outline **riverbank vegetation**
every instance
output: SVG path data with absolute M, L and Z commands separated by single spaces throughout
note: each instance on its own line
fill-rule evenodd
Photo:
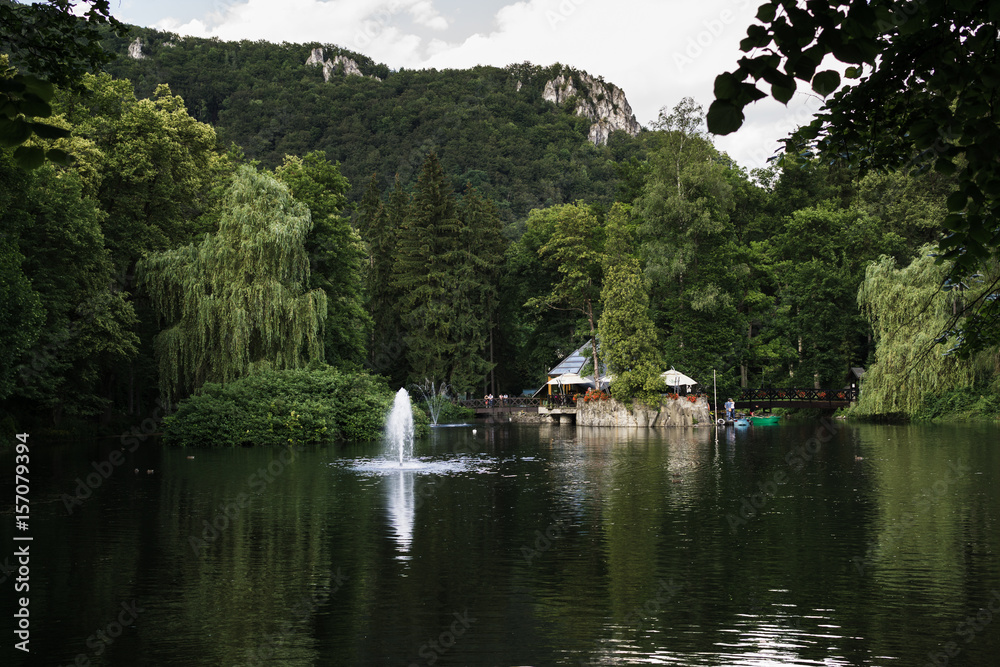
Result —
M 343 372 L 328 366 L 306 369 L 275 371 L 259 371 L 225 384 L 213 382 L 206 383 L 180 403 L 176 411 L 163 419 L 163 438 L 165 443 L 189 446 L 219 446 L 324 444 L 349 440 L 369 440 L 377 438 L 382 430 L 385 417 L 392 404 L 394 394 L 383 379 L 363 372 Z
M 416 72 L 396 71 L 328 45 L 235 44 L 136 29 L 104 40 L 121 57 L 102 71 L 53 90 L 46 123 L 66 131 L 21 138 L 24 147 L 67 152 L 74 160 L 25 169 L 10 140 L 0 152 L 0 419 L 24 427 L 98 423 L 106 427 L 143 420 L 164 400 L 179 407 L 167 425 L 168 441 L 207 444 L 313 442 L 370 437 L 390 387 L 433 381 L 460 395 L 512 394 L 542 385 L 547 369 L 589 340 L 593 365 L 617 375 L 610 392 L 622 401 L 658 395 L 658 373 L 671 365 L 707 385 L 716 370 L 720 395 L 746 387 L 844 387 L 852 367 L 868 368 L 857 415 L 937 418 L 950 413 L 996 415 L 998 358 L 988 307 L 966 328 L 966 314 L 994 301 L 997 273 L 985 262 L 960 281 L 935 259 L 958 200 L 956 174 L 945 168 L 864 173 L 819 158 L 746 171 L 715 147 L 695 100 L 669 101 L 658 118 L 634 136 L 617 130 L 600 146 L 588 140 L 589 120 L 541 97 L 548 81 L 560 72 L 581 84 L 583 74 L 559 65 Z M 353 58 L 364 76 L 324 76 L 304 60 L 318 47 Z M 976 354 L 949 354 L 948 334 L 978 336 Z M 31 64 L 14 52 L 2 65 L 7 81 Z M 144 44 L 142 60 L 124 56 L 136 36 Z

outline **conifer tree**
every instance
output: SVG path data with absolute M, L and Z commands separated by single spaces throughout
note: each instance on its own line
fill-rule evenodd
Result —
M 496 323 L 499 273 L 505 245 L 501 232 L 502 224 L 497 208 L 492 201 L 484 198 L 474 189 L 470 188 L 463 197 L 459 211 L 466 253 L 456 278 L 456 289 L 462 291 L 461 298 L 468 305 L 457 312 L 460 326 L 456 330 L 456 342 L 462 363 L 456 367 L 456 385 L 470 389 L 477 386 L 496 365 L 492 350 L 492 338 Z M 489 392 L 496 393 L 491 381 Z
M 193 391 L 207 381 L 227 382 L 259 369 L 298 368 L 323 359 L 323 325 L 327 309 L 327 296 L 321 289 L 307 290 L 310 263 L 304 245 L 312 225 L 307 207 L 293 199 L 287 187 L 270 176 L 240 166 L 227 193 L 218 232 L 202 242 L 148 256 L 139 263 L 140 279 L 147 288 L 159 317 L 169 325 L 155 338 L 161 389 L 167 399 Z
M 442 380 L 455 385 L 453 371 L 457 349 L 455 339 L 460 290 L 456 290 L 456 271 L 462 260 L 462 241 L 453 192 L 445 180 L 443 170 L 435 154 L 431 153 L 424 163 L 408 213 L 400 231 L 394 284 L 400 292 L 400 304 L 410 381 Z
M 371 341 L 369 346 L 368 365 L 373 372 L 386 376 L 395 385 L 404 384 L 408 375 L 401 329 L 399 295 L 394 279 L 397 256 L 398 234 L 409 207 L 409 198 L 398 177 L 386 203 L 382 203 L 376 177 L 373 175 L 360 206 L 358 225 L 368 250 L 365 274 L 366 309 L 372 321 Z

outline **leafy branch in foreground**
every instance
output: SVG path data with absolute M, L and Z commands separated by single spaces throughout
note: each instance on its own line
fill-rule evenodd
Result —
M 69 131 L 34 119 L 52 117 L 51 103 L 55 84 L 80 89 L 85 72 L 98 70 L 113 58 L 101 45 L 102 27 L 109 24 L 116 33 L 124 32 L 124 26 L 111 16 L 108 0 L 48 0 L 45 4 L 24 5 L 13 2 L 0 2 L 0 65 L 0 148 L 15 148 L 14 159 L 23 168 L 34 169 L 42 165 L 46 159 L 66 165 L 71 157 L 60 149 L 45 149 L 37 145 L 25 145 L 33 136 L 42 139 L 57 139 L 69 136 Z M 20 74 L 10 67 L 6 54 L 10 54 L 19 66 L 28 70 L 30 74 Z M 79 16 L 74 13 L 79 6 L 88 8 Z
M 719 75 L 715 81 L 715 99 L 706 118 L 711 132 L 728 135 L 742 126 L 745 106 L 768 96 L 787 104 L 802 81 L 828 100 L 813 121 L 794 132 L 785 142 L 786 160 L 820 159 L 825 162 L 846 164 L 862 173 L 871 170 L 935 171 L 955 175 L 957 186 L 947 200 L 948 212 L 943 222 L 946 232 L 939 243 L 940 261 L 951 262 L 950 280 L 958 282 L 983 268 L 988 261 L 1000 258 L 1000 230 L 997 219 L 1000 168 L 994 150 L 1000 143 L 1000 66 L 997 37 L 1000 3 L 933 0 L 910 4 L 888 0 L 798 3 L 794 0 L 772 0 L 760 6 L 756 17 L 761 23 L 750 26 L 740 48 L 748 55 L 739 60 L 737 70 Z M 988 297 L 979 309 L 969 312 L 965 327 L 990 332 L 986 335 L 959 336 L 956 351 L 965 357 L 1000 339 L 995 325 L 1000 318 L 998 299 Z M 845 77 L 854 83 L 842 87 L 841 75 L 833 69 L 817 71 L 829 54 L 846 65 Z

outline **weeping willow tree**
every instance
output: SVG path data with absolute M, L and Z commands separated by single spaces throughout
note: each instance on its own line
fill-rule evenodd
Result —
M 949 348 L 941 340 L 942 334 L 952 328 L 965 303 L 977 297 L 976 285 L 948 285 L 951 289 L 943 288 L 951 268 L 948 263 L 936 263 L 932 246 L 925 246 L 918 257 L 906 268 L 897 268 L 893 258 L 885 256 L 869 265 L 858 293 L 858 305 L 871 324 L 876 344 L 875 363 L 866 373 L 856 414 L 863 416 L 898 416 L 911 417 L 917 413 L 927 397 L 974 385 L 978 374 L 995 373 L 997 365 L 997 350 L 984 351 L 969 361 L 947 353 Z
M 244 166 L 238 170 L 228 191 L 218 232 L 195 244 L 148 256 L 139 263 L 140 280 L 150 295 L 160 320 L 167 324 L 155 341 L 161 391 L 168 400 L 192 391 L 207 381 L 228 382 L 257 370 L 298 368 L 323 359 L 323 326 L 327 309 L 327 297 L 322 289 L 306 290 L 310 264 L 304 241 L 312 226 L 308 209 L 293 199 L 286 187 L 271 177 Z

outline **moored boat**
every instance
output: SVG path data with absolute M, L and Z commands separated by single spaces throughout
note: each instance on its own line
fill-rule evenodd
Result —
M 764 416 L 754 416 L 750 418 L 752 423 L 757 425 L 761 425 L 776 424 L 779 422 L 779 415 L 766 415 Z

